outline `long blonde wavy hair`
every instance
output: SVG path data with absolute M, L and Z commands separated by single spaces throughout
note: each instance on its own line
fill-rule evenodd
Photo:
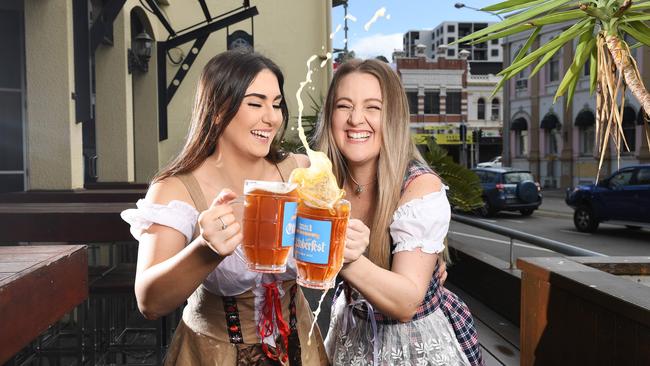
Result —
M 314 138 L 314 145 L 321 151 L 327 154 L 333 165 L 334 173 L 341 187 L 348 175 L 346 159 L 336 145 L 332 132 L 332 117 L 335 106 L 336 94 L 341 80 L 349 74 L 357 72 L 372 75 L 379 81 L 383 102 L 381 118 L 382 141 L 377 165 L 376 195 L 371 202 L 376 202 L 370 225 L 370 243 L 368 249 L 368 257 L 373 263 L 386 269 L 390 269 L 391 259 L 391 241 L 389 229 L 393 214 L 397 208 L 401 195 L 401 190 L 405 175 L 411 161 L 416 160 L 425 163 L 412 140 L 409 127 L 410 117 L 407 98 L 399 77 L 385 62 L 371 59 L 367 60 L 351 60 L 339 66 L 331 82 L 320 121 L 317 126 Z

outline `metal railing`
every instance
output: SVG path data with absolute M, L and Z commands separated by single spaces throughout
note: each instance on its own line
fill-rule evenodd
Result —
M 528 243 L 559 253 L 570 256 L 595 256 L 602 257 L 607 255 L 554 240 L 537 236 L 520 231 L 505 227 L 486 222 L 463 215 L 452 213 L 452 220 L 498 234 L 508 237 L 510 243 L 509 256 L 510 268 L 514 269 L 514 240 L 517 240 Z

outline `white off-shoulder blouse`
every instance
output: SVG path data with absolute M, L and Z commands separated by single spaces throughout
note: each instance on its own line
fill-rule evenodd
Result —
M 390 226 L 390 233 L 394 245 L 393 254 L 403 251 L 411 251 L 419 248 L 424 252 L 429 254 L 442 252 L 444 248 L 444 240 L 448 232 L 451 215 L 450 205 L 447 198 L 446 191 L 449 188 L 445 186 L 439 191 L 430 193 L 420 198 L 412 200 L 404 204 L 397 209 L 393 216 L 393 221 Z

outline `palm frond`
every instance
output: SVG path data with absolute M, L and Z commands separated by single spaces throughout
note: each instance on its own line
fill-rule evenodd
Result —
M 481 196 L 482 190 L 478 177 L 474 172 L 454 162 L 452 158 L 448 155 L 446 150 L 437 145 L 433 137 L 429 137 L 427 143 L 428 151 L 424 154 L 424 158 L 431 167 L 449 187 L 448 196 L 451 205 L 456 208 L 462 211 L 471 211 L 483 206 L 483 201 Z

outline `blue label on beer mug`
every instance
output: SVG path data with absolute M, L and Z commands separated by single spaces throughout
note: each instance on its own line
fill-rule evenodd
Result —
M 282 229 L 283 227 L 282 238 L 282 247 L 289 247 L 294 245 L 295 234 L 296 230 L 297 212 L 297 202 L 285 202 L 283 210 L 283 222 Z
M 298 216 L 297 223 L 294 252 L 295 258 L 301 261 L 316 264 L 328 264 L 330 248 L 331 224 L 332 225 L 330 221 L 326 221 L 312 220 Z

